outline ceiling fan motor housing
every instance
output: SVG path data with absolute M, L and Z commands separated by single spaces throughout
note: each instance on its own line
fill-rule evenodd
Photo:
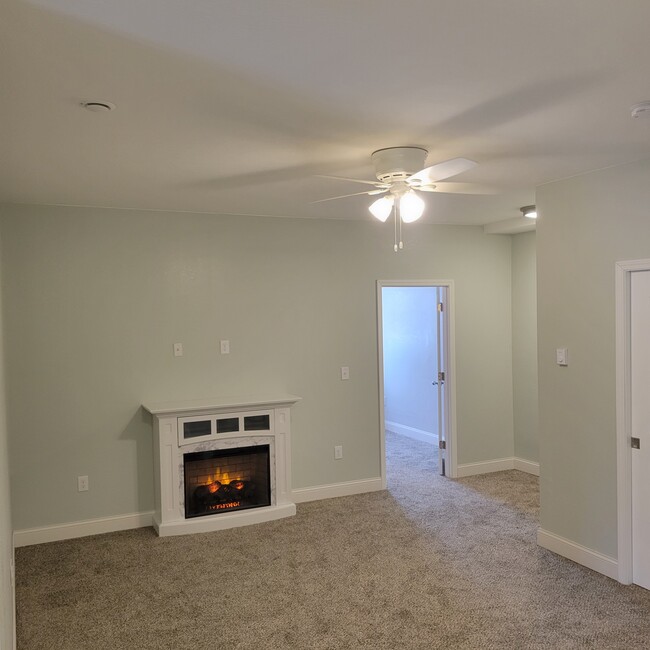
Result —
M 376 177 L 382 182 L 390 183 L 397 181 L 402 181 L 424 168 L 425 162 L 428 152 L 427 150 L 419 147 L 394 147 L 377 150 L 372 155 L 372 159 L 375 166 Z

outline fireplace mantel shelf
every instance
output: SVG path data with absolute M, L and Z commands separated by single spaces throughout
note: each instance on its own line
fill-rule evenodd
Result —
M 165 415 L 210 412 L 215 412 L 223 410 L 235 410 L 251 408 L 276 408 L 293 405 L 302 398 L 294 395 L 284 394 L 286 395 L 268 395 L 228 396 L 168 402 L 143 404 L 144 408 L 153 415 Z

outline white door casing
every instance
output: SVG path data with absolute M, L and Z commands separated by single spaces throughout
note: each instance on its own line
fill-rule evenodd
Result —
M 617 262 L 615 267 L 616 295 L 616 405 L 617 451 L 618 581 L 624 584 L 635 583 L 650 589 L 650 434 L 650 409 L 647 404 L 650 387 L 650 333 L 650 259 Z M 640 439 L 640 449 L 632 449 L 632 436 Z
M 650 590 L 650 437 L 649 433 L 650 429 L 650 271 L 638 271 L 630 274 L 630 351 L 631 393 L 630 397 L 631 415 L 631 440 L 638 441 L 639 449 L 631 444 L 632 514 L 632 582 Z
M 446 440 L 446 475 L 454 479 L 457 475 L 456 442 L 455 382 L 455 358 L 453 325 L 454 321 L 453 280 L 405 280 L 397 281 L 377 280 L 377 317 L 378 351 L 379 404 L 381 476 L 383 488 L 386 488 L 386 464 L 384 394 L 383 330 L 382 323 L 382 288 L 387 287 L 437 287 L 443 298 L 445 309 L 439 316 L 444 334 L 441 341 L 441 348 L 438 358 L 443 360 L 445 376 L 444 389 L 436 392 L 441 402 L 438 412 L 441 419 L 439 427 L 439 440 Z

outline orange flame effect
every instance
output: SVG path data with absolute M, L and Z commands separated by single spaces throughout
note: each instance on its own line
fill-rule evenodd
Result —
M 241 491 L 245 485 L 241 478 L 235 478 L 231 479 L 228 472 L 221 472 L 221 468 L 217 467 L 214 475 L 208 477 L 208 481 L 202 484 L 207 486 L 210 493 L 216 493 L 222 485 L 229 485 Z M 235 503 L 221 504 L 218 508 L 215 506 L 210 509 L 222 509 L 240 506 L 241 502 L 233 502 Z

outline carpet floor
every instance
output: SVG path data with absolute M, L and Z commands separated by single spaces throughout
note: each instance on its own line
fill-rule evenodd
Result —
M 429 445 L 391 434 L 387 435 L 389 491 L 301 504 L 295 518 L 213 533 L 161 538 L 147 528 L 16 549 L 17 650 L 212 650 L 479 649 L 650 648 L 650 592 L 634 586 L 624 586 L 536 546 L 538 518 L 538 479 L 514 470 L 452 481 L 438 476 L 434 450 Z

